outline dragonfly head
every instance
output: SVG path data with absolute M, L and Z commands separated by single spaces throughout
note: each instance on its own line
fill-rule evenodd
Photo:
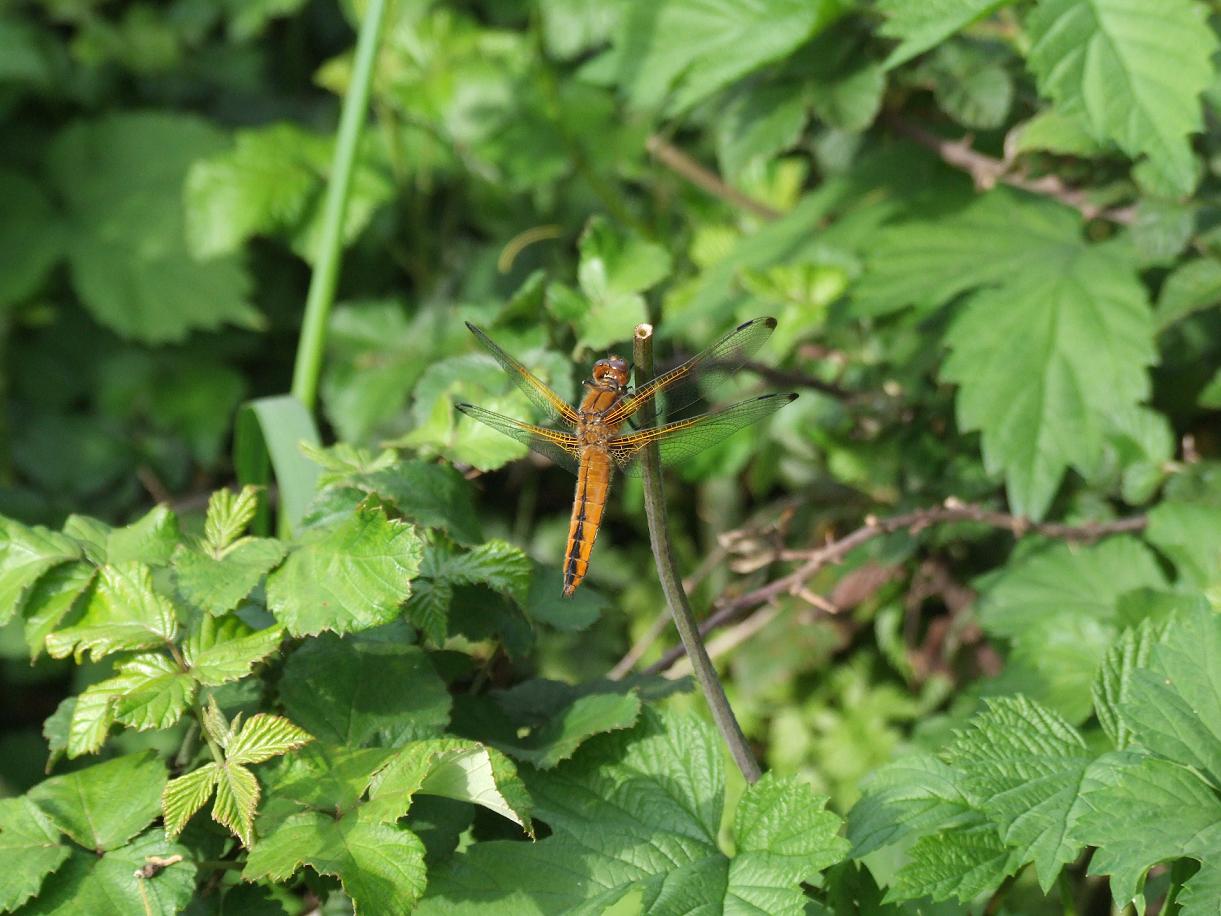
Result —
M 627 384 L 629 373 L 628 365 L 622 358 L 612 355 L 595 362 L 592 372 L 593 382 L 596 387 L 617 390 L 624 388 Z

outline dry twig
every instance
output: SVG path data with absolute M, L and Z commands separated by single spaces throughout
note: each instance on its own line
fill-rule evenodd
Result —
M 974 522 L 1009 531 L 1017 538 L 1032 533 L 1059 540 L 1092 541 L 1109 535 L 1142 531 L 1148 519 L 1141 515 L 1110 521 L 1072 525 L 1061 523 L 1034 523 L 1024 518 L 966 503 L 951 497 L 940 506 L 929 507 L 885 518 L 867 516 L 864 525 L 847 535 L 820 547 L 794 551 L 780 551 L 775 558 L 782 561 L 804 561 L 797 569 L 765 585 L 738 596 L 717 602 L 715 611 L 700 624 L 700 632 L 704 635 L 762 605 L 767 605 L 784 595 L 801 595 L 806 589 L 806 582 L 826 566 L 839 562 L 853 550 L 878 537 L 904 530 L 914 534 L 934 524 L 957 522 Z M 680 649 L 670 651 L 645 671 L 651 674 L 666 671 L 682 653 Z
M 1015 170 L 1011 158 L 997 159 L 972 149 L 970 135 L 957 140 L 951 140 L 932 133 L 919 126 L 892 115 L 886 121 L 895 132 L 935 152 L 949 165 L 970 175 L 978 190 L 987 190 L 1001 183 L 1032 193 L 1055 199 L 1078 211 L 1086 219 L 1100 218 L 1123 225 L 1133 224 L 1136 215 L 1134 207 L 1105 208 L 1091 201 L 1086 193 L 1065 184 L 1059 176 L 1051 174 L 1033 178 L 1020 170 Z
M 728 184 L 722 178 L 658 135 L 651 135 L 645 143 L 647 151 L 662 164 L 694 185 L 736 207 L 766 220 L 780 219 L 781 213 Z

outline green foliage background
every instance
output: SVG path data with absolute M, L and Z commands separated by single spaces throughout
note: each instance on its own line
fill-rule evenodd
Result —
M 399 0 L 389 6 L 340 244 L 344 250 L 336 307 L 328 318 L 317 424 L 326 447 L 308 443 L 274 492 L 237 487 L 238 408 L 289 389 L 311 270 L 326 253 L 324 199 L 364 4 L 351 0 L 20 0 L 0 5 L 0 912 L 1109 912 L 1113 903 L 1214 915 L 1221 905 L 1221 116 L 1215 5 L 1201 0 Z M 665 612 L 646 538 L 639 483 L 617 482 L 589 578 L 574 600 L 559 599 L 572 479 L 458 414 L 458 401 L 528 418 L 531 406 L 473 344 L 465 320 L 575 399 L 582 368 L 654 322 L 663 353 L 691 353 L 740 321 L 775 314 L 780 326 L 742 391 L 792 389 L 802 394 L 768 422 L 690 461 L 672 477 L 669 512 L 702 613 L 740 601 L 743 614 L 709 637 L 738 718 L 768 774 L 747 787 L 727 759 L 688 682 L 607 673 Z M 285 445 L 314 437 L 303 410 L 262 400 L 253 413 Z M 746 600 L 865 525 L 867 535 L 797 585 Z M 272 536 L 268 496 L 286 505 L 292 526 Z M 669 630 L 645 648 L 639 672 L 673 646 Z

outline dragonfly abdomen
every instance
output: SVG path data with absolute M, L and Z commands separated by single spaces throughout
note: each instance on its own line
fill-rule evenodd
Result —
M 586 575 L 590 556 L 602 519 L 609 491 L 612 468 L 610 457 L 604 449 L 588 447 L 581 454 L 576 493 L 567 544 L 564 570 L 563 595 L 571 595 Z

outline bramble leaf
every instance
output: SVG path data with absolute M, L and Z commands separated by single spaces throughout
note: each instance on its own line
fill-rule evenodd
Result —
M 910 3 L 905 0 L 881 0 L 877 7 L 888 18 L 879 31 L 883 36 L 901 39 L 901 43 L 892 51 L 884 63 L 887 68 L 896 67 L 937 45 L 953 34 L 971 23 L 1009 4 L 1013 0 L 925 0 L 919 3 Z
M 965 788 L 981 800 L 981 807 L 988 820 L 999 829 L 1002 842 L 1016 850 L 1021 863 L 1032 862 L 1044 892 L 1052 886 L 1063 865 L 1075 859 L 1082 845 L 1069 836 L 1081 809 L 1079 788 L 1092 757 L 1078 733 L 1061 717 L 1020 696 L 989 699 L 987 712 L 976 716 L 946 751 L 946 760 L 963 774 Z
M 208 617 L 200 621 L 199 627 L 183 644 L 183 656 L 189 667 L 191 676 L 201 684 L 215 686 L 245 677 L 256 664 L 277 650 L 283 638 L 283 628 L 271 627 L 254 632 L 244 623 L 233 617 L 219 619 Z
M 1158 755 L 1209 774 L 1215 782 L 1221 779 L 1221 618 L 1209 608 L 1195 607 L 1176 614 L 1167 626 L 1164 638 L 1150 646 L 1148 665 L 1132 672 L 1126 697 L 1118 706 L 1119 718 L 1130 730 L 1135 743 Z
M 1090 874 L 1109 874 L 1115 903 L 1122 905 L 1138 899 L 1145 875 L 1152 866 L 1186 856 L 1214 864 L 1221 853 L 1221 804 L 1214 789 L 1190 769 L 1167 760 L 1120 752 L 1102 757 L 1090 769 L 1083 787 L 1082 812 L 1072 831 L 1078 841 L 1097 847 L 1090 861 Z
M 355 746 L 374 740 L 394 746 L 408 740 L 439 734 L 447 722 L 451 697 L 423 651 L 413 646 L 374 643 L 328 635 L 307 642 L 289 657 L 281 683 L 281 698 L 288 715 L 319 740 Z
M 265 878 L 275 881 L 287 880 L 304 864 L 320 874 L 337 877 L 350 897 L 356 913 L 383 913 L 403 911 L 419 899 L 425 888 L 424 846 L 410 830 L 376 820 L 362 807 L 337 819 L 317 812 L 306 812 L 289 817 L 251 850 L 242 876 L 247 880 Z
M 1154 557 L 1138 540 L 1115 537 L 1086 548 L 1057 544 L 1010 563 L 982 595 L 979 612 L 981 624 L 989 634 L 1012 639 L 1015 655 L 1046 684 L 1045 701 L 1074 721 L 1081 721 L 1090 711 L 1088 691 L 1103 656 L 1126 621 L 1120 621 L 1120 596 L 1143 587 L 1162 588 L 1166 583 Z M 1047 649 L 1064 646 L 1076 661 L 1067 671 Z
M 225 550 L 240 537 L 258 510 L 259 488 L 248 484 L 236 493 L 228 489 L 222 489 L 214 492 L 209 499 L 205 521 L 205 540 L 214 557 L 219 559 Z
M 518 824 L 529 836 L 534 837 L 530 816 L 532 801 L 513 763 L 500 752 L 476 741 L 446 737 L 408 743 L 375 775 L 368 805 L 382 818 L 392 821 L 405 814 L 417 793 L 444 797 L 480 805 Z
M 181 776 L 168 781 L 162 793 L 161 808 L 166 827 L 167 838 L 174 839 L 180 834 L 189 820 L 211 797 L 220 774 L 221 765 L 213 761 Z
M 148 825 L 159 813 L 159 799 L 167 778 L 165 766 L 151 751 L 119 757 L 43 781 L 29 791 L 28 797 L 40 807 L 57 827 L 86 849 L 102 851 L 119 849 Z
M 319 531 L 311 531 L 303 535 L 302 542 L 268 578 L 267 597 L 269 609 L 293 636 L 316 634 L 326 630 L 343 633 L 387 623 L 399 616 L 399 607 L 411 595 L 411 582 L 419 569 L 423 543 L 411 525 L 387 518 L 383 508 L 362 505 L 346 520 Z
M 225 749 L 226 764 L 255 764 L 286 753 L 313 740 L 310 734 L 283 717 L 261 713 L 250 717 L 230 739 Z
M 175 916 L 187 907 L 195 893 L 196 869 L 188 848 L 167 841 L 162 830 L 154 828 L 128 844 L 106 851 L 100 856 L 91 851 L 75 850 L 28 908 L 28 913 L 49 914 L 87 913 L 91 916 L 130 916 L 134 913 L 156 916 Z M 153 877 L 142 877 L 142 869 L 159 862 L 170 864 L 153 868 Z
M 669 94 L 668 113 L 678 114 L 755 69 L 786 56 L 842 15 L 848 5 L 837 0 L 664 0 L 660 3 L 632 3 L 624 9 L 615 39 L 614 51 L 618 80 L 636 108 L 660 108 Z
M 0 625 L 5 624 L 20 609 L 29 590 L 44 573 L 58 565 L 80 557 L 80 547 L 70 538 L 40 526 L 28 527 L 10 519 L 0 517 Z
M 716 845 L 724 790 L 721 755 L 710 728 L 694 719 L 648 711 L 634 730 L 612 734 L 589 743 L 575 758 L 552 771 L 527 778 L 538 816 L 552 828 L 553 836 L 533 844 L 499 841 L 478 843 L 431 874 L 428 895 L 419 907 L 421 913 L 548 912 L 577 909 L 600 912 L 630 892 L 640 892 L 643 912 L 658 906 L 661 899 L 682 900 L 685 910 L 732 908 L 742 904 L 781 914 L 801 914 L 805 901 L 798 882 L 815 878 L 819 870 L 843 858 L 848 843 L 835 836 L 839 819 L 821 809 L 825 801 L 794 780 L 770 778 L 748 790 L 739 807 L 735 831 L 739 845 L 736 857 L 726 857 Z
M 235 608 L 286 555 L 286 547 L 282 542 L 272 538 L 243 538 L 222 552 L 219 558 L 193 547 L 181 546 L 175 554 L 173 561 L 177 589 L 185 599 L 214 615 L 223 614 Z
M 1039 519 L 1047 512 L 1065 471 L 1071 466 L 1086 473 L 1099 460 L 1104 442 L 1103 417 L 1129 409 L 1148 396 L 1149 382 L 1146 367 L 1155 360 L 1152 320 L 1144 291 L 1125 246 L 1115 244 L 1066 246 L 1055 259 L 1007 280 L 1000 288 L 976 292 L 946 336 L 951 352 L 942 369 L 942 378 L 960 385 L 955 410 L 962 430 L 980 430 L 985 465 L 990 473 L 1004 472 L 1009 503 L 1015 513 Z
M 46 639 L 48 653 L 59 659 L 72 654 L 79 660 L 88 651 L 96 659 L 117 651 L 155 647 L 174 640 L 177 634 L 177 619 L 171 602 L 154 590 L 150 568 L 143 563 L 132 561 L 117 565 L 107 565 L 100 568 L 98 585 L 90 596 L 81 619 L 72 626 L 50 633 Z
M 288 122 L 236 133 L 234 148 L 194 162 L 185 181 L 186 237 L 192 253 L 201 259 L 236 253 L 244 242 L 256 235 L 287 234 L 295 251 L 308 260 L 315 260 L 319 238 L 326 177 L 332 163 L 334 143 L 330 135 L 314 133 Z M 395 187 L 386 174 L 370 160 L 378 137 L 369 136 L 356 163 L 343 226 L 344 243 L 353 241 L 369 222 L 375 210 L 390 198 Z
M 251 771 L 243 765 L 226 763 L 218 766 L 215 773 L 216 796 L 212 811 L 212 818 L 226 827 L 240 839 L 248 849 L 253 843 L 253 829 L 254 817 L 261 793 L 257 779 Z
M 1083 114 L 1095 136 L 1113 140 L 1131 157 L 1144 155 L 1175 194 L 1188 194 L 1196 182 L 1196 166 L 1187 136 L 1203 127 L 1199 95 L 1209 86 L 1213 73 L 1210 57 L 1217 43 L 1206 23 L 1206 8 L 1190 0 L 1166 0 L 1155 8 L 1122 0 L 1049 0 L 1038 5 L 1028 20 L 1032 45 L 1028 60 L 1043 93 L 1054 99 L 1065 114 Z M 1163 66 L 1170 57 L 1177 63 L 1170 72 Z
M 60 842 L 60 834 L 37 806 L 26 797 L 0 799 L 0 861 L 5 862 L 5 879 L 0 884 L 0 911 L 7 912 L 15 908 L 38 892 L 46 877 L 55 871 L 70 854 L 69 847 Z
M 192 116 L 164 113 L 120 113 L 72 124 L 58 134 L 47 156 L 51 179 L 71 215 L 68 251 L 74 288 L 94 318 L 118 334 L 148 343 L 179 342 L 195 329 L 215 329 L 227 323 L 256 328 L 262 318 L 249 302 L 250 279 L 239 259 L 224 256 L 202 264 L 189 255 L 184 237 L 182 187 L 190 163 L 221 148 L 224 136 L 208 122 Z

